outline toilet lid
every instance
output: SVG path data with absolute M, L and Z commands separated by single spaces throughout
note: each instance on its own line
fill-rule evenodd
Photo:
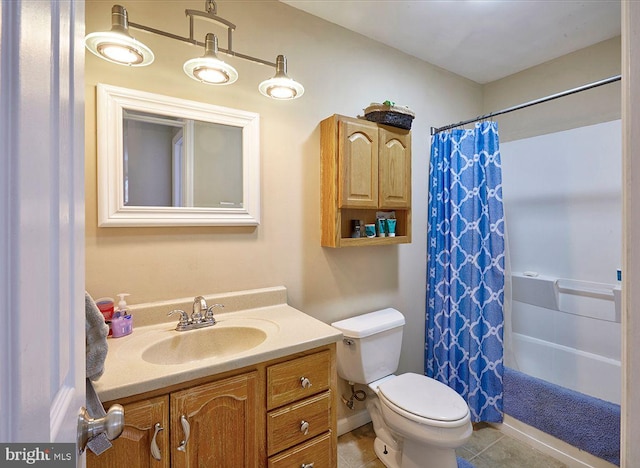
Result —
M 467 404 L 461 396 L 454 390 L 442 383 L 422 375 L 411 373 L 405 373 L 382 383 L 379 387 L 379 391 L 390 403 L 407 412 L 423 418 L 440 421 L 456 421 L 465 418 L 469 412 Z

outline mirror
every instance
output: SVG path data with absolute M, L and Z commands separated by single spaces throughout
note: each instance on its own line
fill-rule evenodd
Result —
M 260 190 L 259 181 L 259 114 L 107 85 L 97 84 L 98 173 L 98 223 L 100 227 L 145 226 L 231 226 L 259 224 Z

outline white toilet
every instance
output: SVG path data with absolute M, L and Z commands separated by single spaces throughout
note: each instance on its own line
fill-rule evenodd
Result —
M 397 310 L 389 308 L 332 323 L 332 326 L 342 331 L 344 337 L 337 349 L 338 375 L 349 382 L 369 385 L 377 396 L 367 398 L 367 408 L 371 417 L 376 435 L 374 447 L 378 457 L 388 468 L 457 468 L 455 449 L 461 446 L 471 437 L 472 431 L 469 408 L 463 398 L 451 388 L 435 380 L 422 375 L 411 373 L 392 375 L 397 369 L 401 350 L 404 316 Z

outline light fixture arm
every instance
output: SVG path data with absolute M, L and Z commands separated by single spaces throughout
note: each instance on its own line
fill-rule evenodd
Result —
M 287 73 L 287 64 L 286 57 L 283 55 L 278 55 L 276 61 L 276 73 L 275 77 L 283 77 L 288 78 Z
M 235 25 L 227 20 L 216 15 L 217 8 L 214 1 L 211 9 L 211 2 L 207 1 L 205 3 L 207 11 L 205 12 L 187 9 L 184 14 L 189 17 L 190 31 L 190 39 L 194 40 L 194 17 L 199 17 L 207 20 L 225 25 L 227 27 L 228 47 L 228 52 L 224 52 L 229 55 L 233 55 L 232 48 L 232 34 L 236 27 Z
M 205 1 L 207 11 L 190 10 L 190 9 L 185 10 L 185 14 L 189 18 L 190 30 L 189 37 L 184 37 L 148 26 L 138 23 L 128 21 L 128 27 L 148 32 L 165 37 L 203 47 L 206 46 L 205 42 L 201 42 L 195 39 L 194 34 L 194 19 L 197 17 L 223 25 L 227 27 L 227 35 L 228 49 L 218 47 L 218 51 L 227 55 L 240 58 L 257 63 L 272 67 L 277 69 L 276 63 L 234 51 L 232 47 L 232 34 L 236 27 L 236 25 L 227 20 L 216 15 L 217 8 L 215 4 L 212 0 Z M 124 9 L 124 19 L 126 25 L 127 19 L 126 9 Z
M 112 31 L 119 31 L 128 34 L 128 29 L 129 25 L 128 18 L 128 14 L 126 9 L 119 5 L 114 5 L 111 16 L 112 22 Z
M 218 39 L 216 35 L 211 33 L 208 33 L 205 38 L 205 55 L 210 55 L 217 56 L 218 50 L 219 50 L 218 43 Z
M 207 12 L 216 15 L 217 13 L 217 5 L 215 1 L 216 0 L 205 0 L 205 7 Z

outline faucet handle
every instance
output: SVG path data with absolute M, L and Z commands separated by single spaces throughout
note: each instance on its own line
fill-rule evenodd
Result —
M 169 311 L 167 315 L 167 316 L 171 316 L 175 313 L 179 313 L 180 314 L 180 318 L 176 328 L 177 331 L 183 330 L 187 328 L 189 324 L 189 318 L 187 314 L 184 310 L 176 309 Z
M 205 319 L 206 321 L 215 323 L 216 321 L 214 317 L 214 310 L 217 308 L 224 308 L 223 304 L 216 303 L 209 307 L 206 312 Z

